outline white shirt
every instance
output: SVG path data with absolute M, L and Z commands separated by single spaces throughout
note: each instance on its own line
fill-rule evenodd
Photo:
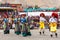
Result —
M 52 17 L 49 19 L 49 22 L 57 22 L 57 19 Z
M 47 20 L 43 17 L 40 17 L 40 23 L 41 21 L 45 22 Z

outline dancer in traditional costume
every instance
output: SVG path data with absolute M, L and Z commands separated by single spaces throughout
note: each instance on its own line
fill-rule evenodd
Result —
M 20 35 L 18 34 L 22 34 L 21 33 L 20 21 L 18 18 L 18 16 L 16 16 L 14 20 L 15 26 L 15 34 Z
M 40 24 L 39 29 L 40 33 L 39 31 L 40 35 L 43 33 L 44 34 L 45 25 L 46 19 L 45 20 L 45 15 L 46 14 L 42 13 L 40 15 L 40 19 L 39 26 Z
M 56 38 L 57 36 L 57 24 L 58 14 L 56 13 L 52 13 L 52 15 L 50 19 L 49 18 L 49 23 L 50 31 L 51 35 L 49 36 L 53 37 L 53 33 L 55 33 Z
M 8 18 L 7 17 L 3 19 L 3 22 L 4 34 L 9 34 L 10 33 L 10 29 L 8 21 Z
M 30 28 L 27 22 L 26 14 L 22 14 L 21 17 L 20 21 L 22 25 L 22 34 L 24 37 L 29 35 L 30 37 L 31 35 Z

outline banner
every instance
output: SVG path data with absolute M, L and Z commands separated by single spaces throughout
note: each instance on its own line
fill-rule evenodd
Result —
M 50 15 L 54 12 L 28 12 L 28 16 L 40 16 L 41 13 L 43 13 L 47 16 L 52 16 Z M 59 12 L 58 11 L 58 13 L 59 13 Z
M 43 13 L 47 16 L 51 16 L 53 12 L 19 12 L 19 15 L 24 14 L 25 14 L 29 16 L 40 16 L 41 13 Z M 60 14 L 60 12 L 56 12 L 58 13 L 59 16 Z

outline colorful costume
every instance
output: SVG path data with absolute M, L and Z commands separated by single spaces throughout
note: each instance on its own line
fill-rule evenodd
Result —
M 20 20 L 17 19 L 19 18 L 15 18 L 14 20 L 15 26 L 15 32 L 17 35 L 21 34 L 21 29 L 20 24 Z
M 8 23 L 8 19 L 6 18 L 4 18 L 3 25 L 4 30 L 4 34 L 9 34 L 10 32 L 10 28 Z
M 40 34 L 41 34 L 42 30 L 44 35 L 45 23 L 46 19 L 44 18 L 45 16 L 42 12 L 40 15 L 40 22 L 39 23 L 40 27 L 39 25 Z M 42 17 L 42 15 L 43 15 L 43 16 Z
M 21 17 L 20 21 L 22 25 L 22 35 L 25 36 L 30 35 L 31 37 L 30 29 L 29 25 L 28 25 L 26 17 L 25 19 L 25 14 L 22 14 Z
M 58 14 L 54 13 L 52 13 L 52 16 L 49 20 L 49 28 L 50 26 L 51 37 L 53 36 L 52 33 L 56 33 L 55 34 L 57 38 L 57 32 L 56 34 L 57 28 L 57 22 Z

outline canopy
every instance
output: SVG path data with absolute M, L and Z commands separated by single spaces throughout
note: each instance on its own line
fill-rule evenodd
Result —
M 34 8 L 25 8 L 24 11 L 27 12 L 39 11 L 48 10 L 53 11 L 51 10 L 56 10 L 55 6 L 54 8 L 36 8 L 38 9 Z
M 11 9 L 15 9 L 17 8 L 7 7 L 0 7 L 0 9 L 7 9 L 7 10 Z

